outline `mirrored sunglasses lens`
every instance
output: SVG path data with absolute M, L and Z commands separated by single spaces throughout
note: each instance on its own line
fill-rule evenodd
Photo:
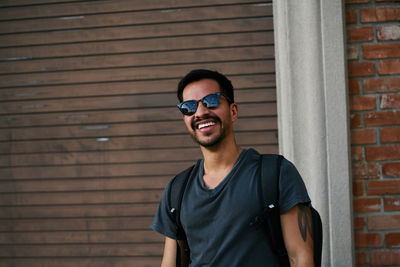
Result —
M 192 115 L 196 112 L 197 108 L 197 102 L 193 100 L 189 100 L 191 101 L 186 101 L 181 103 L 179 107 L 180 111 L 185 115 Z
M 204 105 L 208 108 L 214 108 L 218 107 L 219 103 L 220 94 L 211 94 L 204 97 L 203 101 L 202 101 Z

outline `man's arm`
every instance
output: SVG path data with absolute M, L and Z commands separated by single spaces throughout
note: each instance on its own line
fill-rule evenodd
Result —
M 309 207 L 299 204 L 294 207 L 285 213 L 281 215 L 281 222 L 282 230 L 286 248 L 289 256 L 290 264 L 292 266 L 300 267 L 305 266 L 314 266 L 313 253 L 313 239 L 311 211 Z
M 163 256 L 162 260 L 161 267 L 176 267 L 176 262 L 177 248 L 177 244 L 176 240 L 166 237 L 165 239 L 165 243 Z

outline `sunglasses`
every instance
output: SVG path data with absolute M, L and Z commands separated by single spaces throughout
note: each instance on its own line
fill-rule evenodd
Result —
M 197 110 L 199 101 L 200 102 L 202 102 L 203 106 L 207 108 L 208 109 L 214 109 L 218 107 L 221 94 L 222 93 L 218 92 L 216 93 L 210 94 L 206 96 L 199 100 L 190 100 L 182 102 L 177 105 L 182 114 L 185 115 L 189 116 L 194 115 Z

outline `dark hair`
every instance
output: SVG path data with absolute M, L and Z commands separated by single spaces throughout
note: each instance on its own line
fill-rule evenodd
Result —
M 216 81 L 219 85 L 221 93 L 227 100 L 229 104 L 234 103 L 234 98 L 233 87 L 231 81 L 227 77 L 222 74 L 218 72 L 204 69 L 198 69 L 190 71 L 186 76 L 184 76 L 178 84 L 177 92 L 177 96 L 180 102 L 184 101 L 182 96 L 184 88 L 189 84 L 203 79 L 211 79 Z

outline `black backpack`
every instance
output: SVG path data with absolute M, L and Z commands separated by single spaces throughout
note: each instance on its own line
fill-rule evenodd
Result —
M 260 157 L 261 170 L 260 181 L 259 195 L 262 196 L 262 201 L 264 209 L 263 213 L 256 217 L 254 222 L 262 228 L 275 254 L 278 255 L 281 266 L 290 266 L 288 257 L 283 239 L 280 221 L 279 204 L 279 186 L 280 166 L 283 157 L 279 155 L 269 154 L 265 154 Z M 180 211 L 181 203 L 188 179 L 196 166 L 194 165 L 175 176 L 171 182 L 170 189 L 168 193 L 168 207 L 171 217 L 176 225 L 179 238 L 178 243 L 176 267 L 189 266 L 190 262 L 190 251 L 186 240 L 186 236 L 180 221 Z M 314 249 L 314 262 L 316 267 L 321 266 L 322 244 L 322 222 L 319 213 L 310 205 L 312 218 Z

